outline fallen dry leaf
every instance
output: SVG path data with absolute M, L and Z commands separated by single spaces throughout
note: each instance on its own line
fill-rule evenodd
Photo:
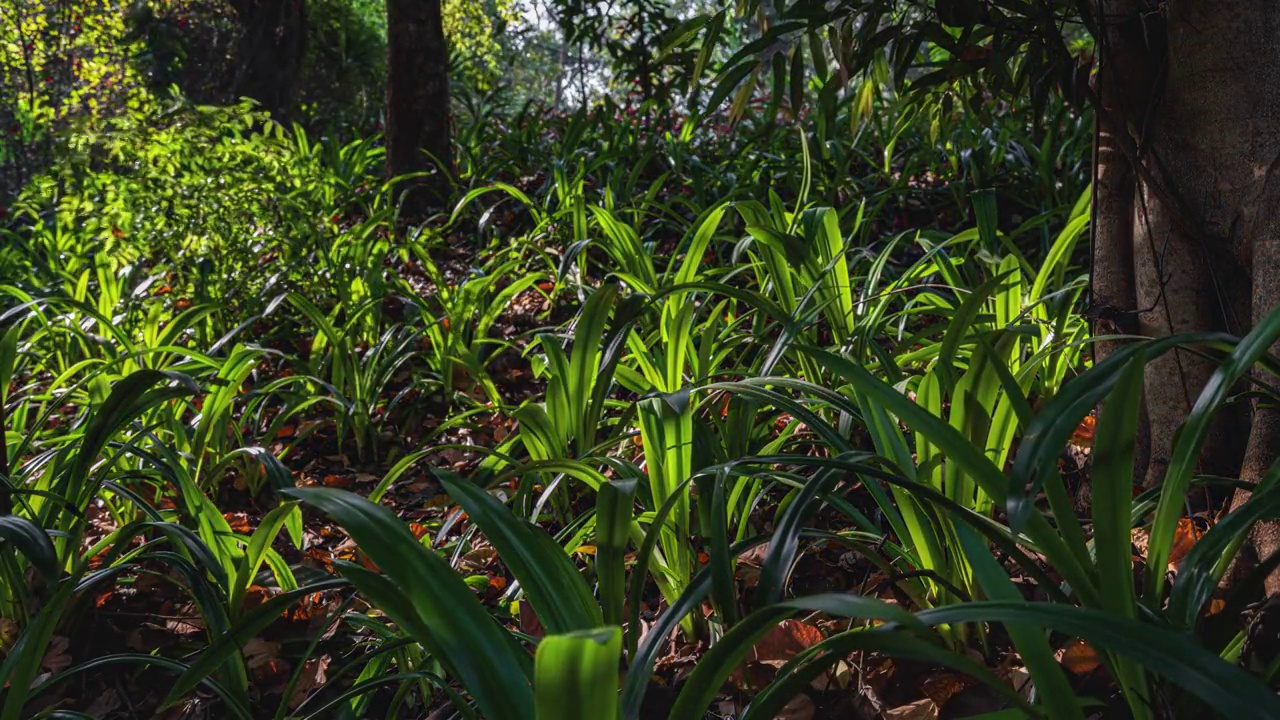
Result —
M 352 480 L 349 478 L 335 474 L 328 474 L 324 476 L 322 482 L 325 487 L 348 488 L 352 485 Z
M 955 695 L 967 688 L 971 683 L 963 676 L 953 673 L 943 672 L 931 675 L 924 680 L 921 686 L 922 693 L 929 699 L 933 700 L 938 707 L 943 707 Z
M 203 621 L 192 604 L 183 604 L 171 612 L 175 613 L 165 619 L 164 624 L 165 628 L 171 632 L 181 635 L 189 635 L 203 632 Z
M 1168 561 L 1168 571 L 1177 571 L 1181 563 L 1194 546 L 1207 533 L 1207 529 L 1200 526 L 1207 521 L 1201 519 L 1184 517 L 1179 520 L 1170 550 Z M 1138 554 L 1135 559 L 1143 560 L 1147 559 L 1150 539 L 1150 528 L 1135 528 L 1132 533 L 1131 540 Z
M 246 512 L 232 512 L 230 513 L 224 513 L 224 517 L 233 533 L 248 534 L 252 533 L 253 529 Z
M 269 664 L 279 657 L 280 643 L 268 641 L 256 637 L 249 640 L 242 649 L 246 664 L 250 670 L 257 670 Z
M 103 690 L 94 700 L 84 712 L 92 718 L 104 718 L 118 709 L 121 704 L 120 698 L 114 689 L 108 687 Z
M 459 569 L 470 572 L 478 572 L 484 569 L 497 557 L 497 550 L 491 546 L 482 546 L 474 549 L 463 555 L 459 562 Z
M 939 708 L 933 700 L 926 698 L 909 704 L 886 710 L 884 714 L 885 720 L 937 720 L 939 716 Z
M 1199 539 L 1203 537 L 1205 531 L 1200 529 L 1193 518 L 1181 518 L 1176 529 L 1173 544 L 1170 550 L 1169 563 L 1171 569 L 1177 569 L 1181 562 L 1191 550 Z
M 1092 672 L 1101 665 L 1101 658 L 1097 651 L 1084 641 L 1079 639 L 1072 639 L 1058 652 L 1058 659 L 1065 668 L 1074 674 L 1080 675 Z
M 41 662 L 41 668 L 50 673 L 57 673 L 71 666 L 72 660 L 69 650 L 70 642 L 66 636 L 52 636 L 48 648 Z
M 1071 444 L 1081 448 L 1089 448 L 1093 443 L 1095 435 L 1095 426 L 1096 420 L 1093 415 L 1088 415 L 1083 418 L 1072 434 L 1069 441 Z
M 798 620 L 789 619 L 782 622 L 769 631 L 761 640 L 757 642 L 748 656 L 751 661 L 779 667 L 796 654 L 822 641 L 825 637 L 816 627 Z
M 520 599 L 518 607 L 518 618 L 520 631 L 532 637 L 541 638 L 544 633 L 544 629 L 540 620 L 530 604 L 524 599 Z
M 289 700 L 290 709 L 296 708 L 317 688 L 323 686 L 326 681 L 326 672 L 331 660 L 328 654 L 309 659 L 304 666 Z
M 798 653 L 824 640 L 824 634 L 814 626 L 798 620 L 785 620 L 774 627 L 753 646 L 744 663 L 738 666 L 730 675 L 730 681 L 741 687 L 753 687 L 768 681 L 768 677 L 760 677 L 760 673 L 752 671 L 764 666 L 779 668 Z
M 806 694 L 801 694 L 792 698 L 773 720 L 811 720 L 815 717 L 817 709 L 813 700 Z

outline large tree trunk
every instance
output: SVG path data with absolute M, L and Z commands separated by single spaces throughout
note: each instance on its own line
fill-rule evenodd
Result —
M 230 0 L 242 27 L 236 52 L 237 67 L 232 86 L 233 97 L 250 97 L 259 102 L 276 120 L 287 121 L 292 110 L 305 55 L 306 37 L 306 0 Z
M 448 54 L 443 29 L 440 0 L 387 0 L 388 37 L 386 134 L 388 175 L 394 176 L 422 172 L 432 174 L 409 183 L 402 207 L 402 215 L 419 218 L 430 208 L 441 208 L 449 197 L 452 160 L 449 111 Z
M 1095 302 L 1116 308 L 1116 316 L 1137 320 L 1119 328 L 1150 336 L 1213 330 L 1243 335 L 1280 300 L 1280 42 L 1280 4 L 1243 0 L 1169 2 L 1166 19 L 1141 0 L 1106 0 L 1103 21 L 1100 126 L 1098 150 L 1095 255 Z M 1167 468 L 1173 436 L 1217 365 L 1192 353 L 1180 350 L 1149 364 L 1145 380 L 1145 405 L 1149 423 L 1150 450 L 1143 481 L 1149 486 L 1160 482 Z M 1274 410 L 1236 406 L 1223 413 L 1203 451 L 1199 471 L 1257 482 L 1280 454 L 1280 418 Z M 1263 524 L 1254 535 L 1254 550 L 1263 557 L 1280 547 L 1280 532 L 1274 524 Z M 1269 593 L 1280 592 L 1280 574 L 1268 582 Z

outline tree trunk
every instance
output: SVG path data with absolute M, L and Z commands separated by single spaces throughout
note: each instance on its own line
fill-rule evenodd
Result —
M 230 0 L 239 19 L 242 30 L 237 43 L 237 66 L 232 85 L 233 97 L 249 97 L 259 102 L 277 121 L 287 121 L 291 113 L 305 55 L 306 33 L 306 6 L 304 0 Z
M 442 208 L 450 196 L 452 165 L 449 104 L 448 53 L 442 25 L 441 0 L 387 0 L 388 40 L 388 71 L 386 119 L 387 171 L 393 177 L 410 173 L 427 172 L 432 174 L 411 181 L 407 186 L 401 211 L 403 216 L 419 219 L 429 208 Z
M 1123 321 L 1115 329 L 1153 336 L 1196 331 L 1223 331 L 1242 336 L 1280 301 L 1280 42 L 1280 5 L 1246 0 L 1221 0 L 1215 3 L 1169 2 L 1166 17 L 1142 0 L 1107 0 L 1103 5 L 1102 61 L 1095 242 L 1095 307 L 1109 305 Z M 1167 467 L 1174 434 L 1217 365 L 1183 350 L 1149 363 L 1145 379 L 1145 407 L 1149 422 L 1150 460 L 1141 472 L 1148 487 L 1160 482 Z M 1258 481 L 1280 454 L 1280 418 L 1273 409 L 1235 406 L 1223 412 L 1202 452 L 1199 472 Z M 1280 527 L 1264 523 L 1254 532 L 1254 550 L 1263 557 L 1280 547 Z M 1268 593 L 1280 592 L 1280 574 L 1267 582 Z M 1248 496 L 1237 493 L 1233 505 Z

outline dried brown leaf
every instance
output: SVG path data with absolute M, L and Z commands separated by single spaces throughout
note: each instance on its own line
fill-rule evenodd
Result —
M 289 708 L 293 709 L 299 706 L 316 689 L 324 685 L 326 681 L 326 671 L 331 661 L 330 656 L 326 654 L 316 658 L 312 658 L 307 661 L 289 698 Z
M 1081 639 L 1072 639 L 1058 652 L 1059 660 L 1066 669 L 1074 674 L 1080 675 L 1091 673 L 1101 665 L 1101 659 L 1099 653 L 1090 645 Z
M 41 669 L 50 673 L 57 673 L 70 667 L 72 660 L 70 653 L 70 640 L 64 636 L 52 636 L 47 650 L 41 661 Z
M 937 720 L 939 716 L 939 708 L 933 700 L 926 698 L 909 704 L 886 710 L 884 714 L 885 720 Z

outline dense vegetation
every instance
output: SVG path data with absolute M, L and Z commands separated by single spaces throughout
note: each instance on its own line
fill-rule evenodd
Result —
M 281 125 L 251 103 L 222 98 L 213 68 L 226 59 L 231 20 L 214 2 L 122 5 L 103 0 L 62 19 L 92 37 L 30 50 L 68 31 L 4 23 L 7 82 L 37 58 L 77 57 L 74 72 L 50 60 L 48 90 L 30 87 L 4 108 L 0 230 L 0 717 L 447 718 L 1167 717 L 1277 717 L 1276 663 L 1244 668 L 1243 592 L 1219 598 L 1218 582 L 1253 522 L 1280 513 L 1280 495 L 1258 487 L 1253 501 L 1224 517 L 1186 506 L 1190 489 L 1231 483 L 1195 472 L 1208 422 L 1280 333 L 1279 315 L 1242 340 L 1218 335 L 1135 341 L 1095 365 L 1085 307 L 1092 117 L 1056 95 L 956 102 L 951 93 L 910 94 L 873 69 L 834 93 L 781 98 L 767 81 L 694 115 L 682 93 L 624 93 L 628 71 L 674 91 L 680 74 L 593 48 L 614 79 L 580 98 L 539 95 L 517 33 L 460 38 L 454 77 L 456 200 L 421 223 L 397 215 L 402 179 L 385 179 L 379 117 L 378 3 L 316 3 L 297 122 Z M 1134 488 L 1133 445 L 1144 362 L 1192 342 L 1225 361 L 1182 431 L 1164 487 Z M 517 24 L 512 6 L 455 6 L 456 17 Z M 7 0 L 7 11 L 53 23 L 53 3 Z

